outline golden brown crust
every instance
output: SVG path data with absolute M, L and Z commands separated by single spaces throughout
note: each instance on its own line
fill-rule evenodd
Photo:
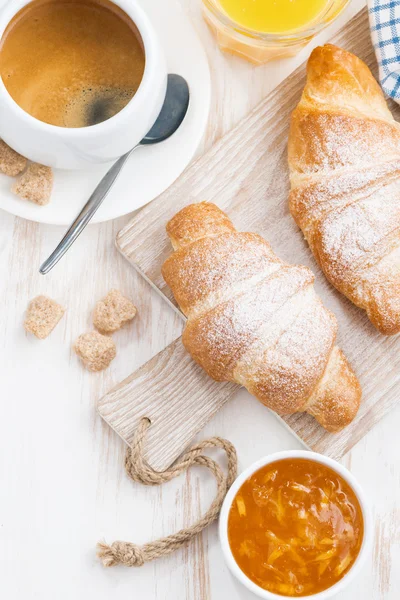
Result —
M 267 406 L 280 414 L 289 414 L 304 410 L 314 390 L 319 390 L 319 383 L 322 377 L 334 345 L 336 334 L 336 321 L 332 314 L 327 311 L 319 300 L 315 299 L 305 306 L 289 328 L 284 331 L 274 345 L 267 348 L 258 361 L 249 366 L 246 375 L 250 383 L 247 389 Z M 314 323 L 318 323 L 317 332 Z
M 384 334 L 400 333 L 400 306 L 399 291 L 400 269 L 400 127 L 393 119 L 386 105 L 381 89 L 365 64 L 353 55 L 331 44 L 313 50 L 308 64 L 306 85 L 299 104 L 292 116 L 288 150 L 292 189 L 290 196 L 290 209 L 329 281 L 359 307 L 365 309 L 373 324 Z
M 307 411 L 315 417 L 328 431 L 337 432 L 350 424 L 357 412 L 359 407 L 359 401 L 362 391 L 359 383 L 346 358 L 343 353 L 338 347 L 334 347 L 331 353 L 327 367 L 316 393 L 311 399 L 307 407 Z
M 341 48 L 331 44 L 327 44 L 312 51 L 307 66 L 307 84 L 302 96 L 302 103 L 315 105 L 315 103 L 328 104 L 338 107 L 343 111 L 355 112 L 362 112 L 376 118 L 391 119 L 391 115 L 386 105 L 381 88 L 372 75 L 366 64 L 353 54 Z
M 274 256 L 269 245 L 258 234 L 233 232 L 222 233 L 218 236 L 213 235 L 216 229 L 214 223 L 211 229 L 213 237 L 202 237 L 192 244 L 178 249 L 162 266 L 162 274 L 167 284 L 175 287 L 175 298 L 184 314 L 188 314 L 191 308 L 192 311 L 211 294 L 218 294 L 218 290 L 223 290 L 228 286 L 238 285 L 241 281 L 246 280 L 265 269 L 271 270 L 278 261 Z M 214 269 L 209 269 L 212 262 Z
M 168 230 L 175 240 L 185 240 L 164 264 L 162 272 L 178 303 L 188 319 L 183 336 L 183 343 L 192 356 L 210 376 L 219 381 L 233 381 L 243 385 L 263 403 L 277 412 L 284 414 L 311 409 L 325 426 L 335 430 L 357 412 L 361 393 L 356 379 L 345 359 L 339 363 L 334 376 L 346 384 L 331 381 L 331 371 L 327 374 L 332 354 L 339 352 L 335 345 L 337 324 L 333 315 L 322 305 L 313 288 L 314 276 L 307 267 L 287 265 L 273 253 L 268 243 L 256 234 L 237 232 L 225 214 L 213 204 L 203 203 L 187 207 L 177 214 Z
M 385 139 L 385 152 L 387 156 L 396 159 L 400 156 L 400 137 L 397 125 L 361 115 L 357 118 L 353 115 L 330 112 L 323 107 L 323 112 L 320 107 L 299 106 L 292 115 L 290 133 L 289 159 L 292 168 L 296 170 L 297 175 L 313 175 L 323 171 L 325 176 L 331 175 L 331 171 L 335 171 L 344 168 L 353 168 L 360 169 L 380 163 L 382 159 L 382 149 L 377 140 Z
M 215 205 L 205 202 L 189 205 L 177 213 L 167 224 L 166 229 L 174 249 L 181 248 L 194 242 L 202 238 L 231 232 L 235 230 L 229 218 L 216 209 Z
M 268 277 L 246 287 L 236 295 L 230 294 L 228 299 L 211 307 L 197 318 L 189 319 L 183 335 L 183 342 L 194 358 L 207 372 L 213 378 L 220 381 L 232 379 L 236 367 L 245 354 L 258 339 L 262 329 L 278 310 L 282 308 L 289 299 L 313 283 L 313 277 L 310 271 L 304 267 L 283 267 Z M 268 361 L 262 361 L 264 365 Z

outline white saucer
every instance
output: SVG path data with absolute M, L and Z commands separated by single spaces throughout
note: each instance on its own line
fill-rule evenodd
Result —
M 157 146 L 142 147 L 136 150 L 122 172 L 111 193 L 94 217 L 93 222 L 102 222 L 122 216 L 143 206 L 162 193 L 176 180 L 193 158 L 204 134 L 208 119 L 210 105 L 211 89 L 210 74 L 206 54 L 191 23 L 176 0 L 142 0 L 143 7 L 149 15 L 158 32 L 166 54 L 169 72 L 175 72 L 185 77 L 190 86 L 191 98 L 188 114 L 179 130 L 168 140 Z M 0 209 L 29 220 L 56 225 L 66 225 L 71 223 L 94 189 L 110 165 L 102 165 L 90 171 L 55 171 L 55 182 L 51 203 L 43 208 L 27 201 L 20 199 L 9 191 L 13 180 L 0 174 Z M 4 0 L 0 0 L 0 7 L 4 4 Z

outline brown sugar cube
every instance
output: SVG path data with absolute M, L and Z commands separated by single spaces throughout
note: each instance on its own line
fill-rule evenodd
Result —
M 13 177 L 17 176 L 26 168 L 27 164 L 27 159 L 15 151 L 4 142 L 5 141 L 0 140 L 0 171 L 6 175 Z
M 28 167 L 25 173 L 24 172 L 11 188 L 12 192 L 24 199 L 28 200 L 42 206 L 48 204 L 50 200 L 53 184 L 53 173 L 51 168 L 37 163 L 31 163 Z
M 135 317 L 137 310 L 133 303 L 121 294 L 118 290 L 112 289 L 103 299 L 96 304 L 93 315 L 93 322 L 95 327 L 102 333 L 111 333 L 116 331 L 121 328 L 124 323 L 130 321 Z
M 103 370 L 107 368 L 115 357 L 116 355 L 116 347 L 114 341 L 109 337 L 103 335 L 95 331 L 94 331 L 80 335 L 75 343 L 74 348 L 75 353 L 80 357 L 85 367 L 89 370 L 95 372 Z
M 65 310 L 62 306 L 50 298 L 42 295 L 35 298 L 29 303 L 24 324 L 25 330 L 33 334 L 40 339 L 45 339 L 54 329 L 64 314 Z

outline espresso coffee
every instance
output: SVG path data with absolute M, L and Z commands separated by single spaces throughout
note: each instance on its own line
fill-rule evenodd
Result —
M 108 0 L 34 0 L 17 14 L 7 27 L 0 44 L 0 75 L 10 95 L 21 108 L 34 117 L 46 123 L 67 128 L 87 127 L 109 119 L 125 107 L 135 94 L 142 80 L 145 64 L 145 55 L 141 38 L 134 24 L 124 12 Z

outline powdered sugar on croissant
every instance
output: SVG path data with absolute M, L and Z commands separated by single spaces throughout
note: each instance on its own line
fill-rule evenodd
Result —
M 337 325 L 334 317 L 322 304 L 313 288 L 314 276 L 307 267 L 287 265 L 275 255 L 266 241 L 257 234 L 238 232 L 225 214 L 213 204 L 204 202 L 183 208 L 168 224 L 167 230 L 175 251 L 163 265 L 162 272 L 180 307 L 188 318 L 183 337 L 183 343 L 194 359 L 217 381 L 233 381 L 244 386 L 263 403 L 280 414 L 306 411 L 314 415 L 323 426 L 331 431 L 337 431 L 347 425 L 354 417 L 358 409 L 361 393 L 359 384 L 344 355 L 335 345 Z
M 394 120 L 387 106 L 380 88 L 366 65 L 354 55 L 332 45 L 315 48 L 308 62 L 307 81 L 300 103 L 292 115 L 289 143 L 289 161 L 292 189 L 290 197 L 290 209 L 329 281 L 359 307 L 365 309 L 373 324 L 385 335 L 400 333 L 400 126 Z

